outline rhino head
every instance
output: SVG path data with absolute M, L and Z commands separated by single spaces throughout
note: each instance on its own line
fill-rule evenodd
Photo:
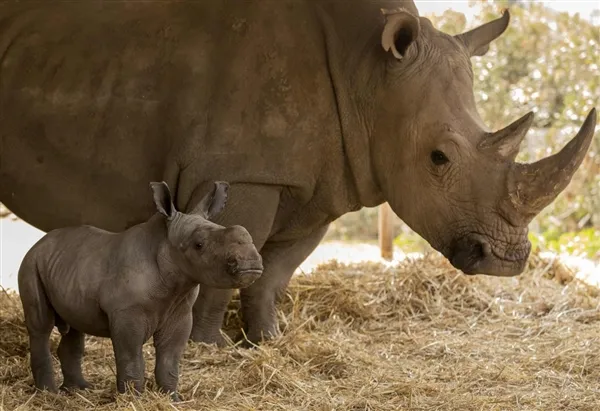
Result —
M 262 259 L 253 242 L 252 238 L 246 229 L 241 226 L 224 227 L 210 221 L 220 214 L 227 202 L 229 184 L 225 182 L 215 182 L 211 192 L 203 197 L 191 213 L 183 213 L 176 210 L 168 185 L 164 182 L 150 182 L 157 211 L 165 218 L 167 231 L 168 255 L 164 256 L 167 260 L 173 262 L 178 270 L 183 273 L 194 282 L 222 289 L 244 288 L 250 285 L 262 275 L 263 269 Z
M 388 201 L 395 213 L 439 251 L 457 268 L 468 274 L 485 274 L 499 276 L 512 276 L 522 272 L 531 249 L 527 234 L 529 222 L 564 190 L 582 161 L 591 143 L 596 122 L 595 108 L 591 110 L 578 134 L 558 153 L 531 164 L 515 163 L 520 144 L 532 123 L 534 113 L 529 113 L 501 130 L 488 130 L 477 112 L 473 91 L 473 76 L 470 57 L 485 55 L 490 43 L 504 32 L 509 22 L 509 14 L 506 10 L 502 17 L 460 35 L 450 36 L 435 29 L 429 20 L 418 16 L 404 9 L 383 10 L 384 20 L 378 59 L 383 60 L 382 87 L 378 88 L 370 137 L 372 167 L 383 197 Z

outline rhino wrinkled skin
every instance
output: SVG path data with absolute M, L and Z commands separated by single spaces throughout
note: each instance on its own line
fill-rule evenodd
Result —
M 209 221 L 221 212 L 227 200 L 228 183 L 216 182 L 214 188 L 190 214 L 179 213 L 173 204 L 167 183 L 150 183 L 158 212 L 147 221 L 117 234 L 89 226 L 68 227 L 51 231 L 36 243 L 26 255 L 19 270 L 18 281 L 30 343 L 31 367 L 36 388 L 56 392 L 49 337 L 55 325 L 62 335 L 57 351 L 63 375 L 62 389 L 84 389 L 90 387 L 81 373 L 85 334 L 111 338 L 116 361 L 117 390 L 125 393 L 126 383 L 132 383 L 137 392 L 144 392 L 144 372 L 143 345 L 152 336 L 156 352 L 155 378 L 160 389 L 178 400 L 177 388 L 179 362 L 192 328 L 192 307 L 198 293 L 198 283 L 219 288 L 238 288 L 248 286 L 260 276 L 263 268 L 261 256 L 253 245 L 251 236 L 243 227 L 235 226 L 226 228 Z
M 215 179 L 231 182 L 230 205 L 217 219 L 218 224 L 246 226 L 263 258 L 265 271 L 261 278 L 240 293 L 247 337 L 254 342 L 279 333 L 274 304 L 296 268 L 320 242 L 330 222 L 348 212 L 389 202 L 394 212 L 464 273 L 509 276 L 521 273 L 530 251 L 526 225 L 566 187 L 589 148 L 597 118 L 592 109 L 578 134 L 561 152 L 533 164 L 518 164 L 514 160 L 534 116 L 530 113 L 501 130 L 489 130 L 482 122 L 475 105 L 470 57 L 485 55 L 491 42 L 507 29 L 510 13 L 456 37 L 437 31 L 428 19 L 419 16 L 413 1 L 353 0 L 286 0 L 274 1 L 210 0 L 174 2 L 65 2 L 59 1 L 4 3 L 0 9 L 0 95 L 2 151 L 0 200 L 19 217 L 42 230 L 84 223 L 111 230 L 124 229 L 145 220 L 153 211 L 144 198 L 147 181 L 164 180 L 174 189 L 176 207 L 190 211 Z M 192 340 L 222 343 L 219 331 L 231 292 L 202 286 L 193 312 Z

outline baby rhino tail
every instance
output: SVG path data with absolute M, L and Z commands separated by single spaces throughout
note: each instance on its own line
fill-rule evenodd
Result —
M 67 334 L 70 328 L 55 311 L 47 297 L 44 287 L 40 278 L 36 256 L 35 249 L 31 249 L 24 258 L 19 269 L 18 278 L 19 295 L 21 299 L 23 307 L 26 326 L 29 333 L 40 334 L 49 334 L 55 325 L 62 335 Z

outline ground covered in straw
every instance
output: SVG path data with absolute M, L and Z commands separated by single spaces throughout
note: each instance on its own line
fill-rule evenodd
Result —
M 370 264 L 344 266 L 334 263 L 323 265 L 312 275 L 295 277 L 280 307 L 280 322 L 285 331 L 281 338 L 254 349 L 235 347 L 221 348 L 189 343 L 182 366 L 180 389 L 185 402 L 174 404 L 154 393 L 152 346 L 147 344 L 146 363 L 149 391 L 140 398 L 114 395 L 114 362 L 110 341 L 89 337 L 83 371 L 95 389 L 74 394 L 34 393 L 28 365 L 27 338 L 18 296 L 6 293 L 0 295 L 0 409 L 101 410 L 455 410 L 600 410 L 600 297 L 597 290 L 572 279 L 562 266 L 533 256 L 526 274 L 516 278 L 504 279 L 460 275 L 441 257 L 430 256 L 392 267 Z M 233 301 L 228 316 L 228 327 L 232 334 L 239 321 L 237 314 L 238 301 Z M 54 349 L 58 339 L 56 334 L 53 338 Z

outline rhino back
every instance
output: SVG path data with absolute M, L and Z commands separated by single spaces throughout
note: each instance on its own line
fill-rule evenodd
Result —
M 178 189 L 178 206 L 182 208 L 199 182 L 213 179 L 293 186 L 308 197 L 313 190 L 325 157 L 331 160 L 342 155 L 337 113 L 318 21 L 308 3 L 291 1 L 269 2 L 225 1 L 217 2 L 56 2 L 3 5 L 0 11 L 0 89 L 2 152 L 1 176 L 7 183 L 0 193 L 0 199 L 25 220 L 46 230 L 61 226 L 86 223 L 117 231 L 146 219 L 153 212 L 151 202 L 147 200 L 147 182 L 163 178 Z
M 108 326 L 105 316 L 99 306 L 99 297 L 101 289 L 110 281 L 110 274 L 106 269 L 108 260 L 114 241 L 119 235 L 87 226 L 65 228 L 51 231 L 32 247 L 25 258 L 34 262 L 39 279 L 43 285 L 44 291 L 53 308 L 66 323 L 79 330 L 97 335 L 106 336 L 108 332 Z

